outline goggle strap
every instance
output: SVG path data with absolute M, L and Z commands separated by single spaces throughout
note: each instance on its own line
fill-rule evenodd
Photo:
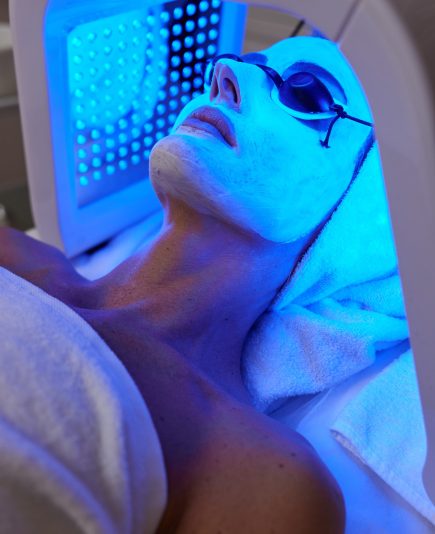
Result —
M 354 122 L 371 127 L 374 127 L 373 123 L 354 117 L 346 113 L 346 112 L 342 106 L 335 104 L 332 106 L 332 110 L 336 112 L 337 116 L 330 122 L 327 133 L 325 139 L 320 141 L 321 145 L 326 148 L 330 148 L 329 141 L 333 129 L 336 123 L 340 118 L 344 119 L 348 119 Z

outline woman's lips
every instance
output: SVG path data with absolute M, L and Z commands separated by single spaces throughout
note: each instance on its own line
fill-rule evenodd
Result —
M 237 146 L 234 127 L 228 118 L 219 110 L 208 106 L 204 106 L 195 110 L 181 123 L 180 127 L 190 128 L 206 132 L 223 141 L 233 148 Z

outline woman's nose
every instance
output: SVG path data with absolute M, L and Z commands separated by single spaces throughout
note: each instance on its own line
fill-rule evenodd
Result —
M 228 64 L 218 62 L 215 67 L 210 92 L 210 102 L 219 102 L 221 101 L 233 109 L 239 112 L 241 105 L 241 93 L 239 84 L 236 75 L 232 69 Z

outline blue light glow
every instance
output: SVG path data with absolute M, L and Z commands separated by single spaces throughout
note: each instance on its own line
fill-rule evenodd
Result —
M 197 4 L 176 0 L 165 5 L 144 8 L 80 24 L 71 30 L 67 38 L 69 84 L 71 105 L 70 110 L 76 147 L 74 151 L 78 204 L 84 205 L 147 177 L 150 150 L 156 141 L 167 135 L 180 110 L 202 87 L 202 79 L 198 73 L 196 60 L 202 60 L 217 52 L 218 30 L 211 26 L 220 20 L 221 3 L 217 0 L 202 0 Z

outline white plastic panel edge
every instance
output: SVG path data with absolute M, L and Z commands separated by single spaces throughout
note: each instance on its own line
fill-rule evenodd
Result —
M 46 77 L 45 60 L 41 36 L 45 11 L 46 0 L 10 0 L 10 16 L 21 117 L 27 168 L 27 174 L 32 193 L 31 199 L 33 215 L 38 225 L 39 234 L 49 237 L 48 241 L 54 245 L 61 247 L 61 241 L 54 185 L 54 169 L 52 155 L 51 131 L 49 115 L 49 107 L 47 89 L 45 81 Z M 31 135 L 36 131 L 39 135 Z

